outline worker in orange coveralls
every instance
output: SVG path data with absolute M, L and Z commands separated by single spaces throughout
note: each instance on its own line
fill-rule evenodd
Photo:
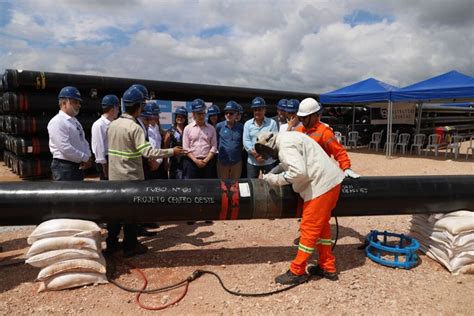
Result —
M 268 173 L 262 176 L 263 180 L 274 186 L 281 186 L 291 184 L 294 191 L 300 195 L 304 202 L 300 228 L 301 236 L 296 257 L 291 263 L 289 271 L 275 278 L 276 283 L 285 284 L 297 284 L 303 282 L 307 279 L 306 272 L 307 263 L 318 244 L 329 245 L 329 247 L 318 247 L 319 257 L 318 266 L 308 266 L 308 273 L 334 280 L 338 280 L 335 264 L 335 258 L 331 250 L 330 227 L 329 222 L 331 214 L 337 203 L 344 174 L 324 151 L 319 144 L 305 134 L 296 132 L 287 132 L 278 134 L 273 132 L 263 132 L 258 135 L 255 147 L 256 152 L 266 158 L 279 159 L 280 164 Z M 329 239 L 323 239 L 322 236 L 329 236 Z
M 339 163 L 340 168 L 344 171 L 345 176 L 351 178 L 359 178 L 360 175 L 351 170 L 351 162 L 344 147 L 339 142 L 330 126 L 320 121 L 320 117 L 323 109 L 321 105 L 313 98 L 305 98 L 300 104 L 297 114 L 299 121 L 303 124 L 296 128 L 296 131 L 304 133 L 314 139 L 319 144 L 329 157 L 333 156 L 335 160 Z

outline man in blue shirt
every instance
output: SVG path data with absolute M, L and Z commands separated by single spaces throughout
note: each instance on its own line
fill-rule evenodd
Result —
M 267 173 L 274 167 L 277 165 L 277 161 L 272 158 L 265 159 L 255 151 L 254 146 L 256 142 L 258 134 L 262 132 L 278 132 L 277 125 L 275 120 L 265 117 L 266 108 L 266 104 L 264 99 L 260 97 L 256 97 L 252 101 L 251 107 L 253 111 L 254 118 L 245 122 L 243 136 L 243 141 L 244 149 L 248 152 L 247 169 L 247 178 L 258 178 L 260 172 Z
M 239 179 L 242 171 L 242 147 L 243 125 L 242 123 L 236 121 L 237 114 L 239 111 L 239 106 L 237 102 L 233 101 L 230 101 L 226 103 L 224 110 L 225 116 L 225 121 L 220 122 L 216 125 L 216 129 L 218 140 L 218 157 L 217 170 L 218 176 L 221 180 L 230 179 Z

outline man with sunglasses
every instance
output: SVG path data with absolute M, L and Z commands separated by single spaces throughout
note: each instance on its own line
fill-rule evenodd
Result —
M 53 180 L 60 181 L 80 181 L 84 180 L 84 170 L 89 168 L 92 164 L 90 147 L 88 142 L 85 138 L 84 130 L 80 122 L 76 118 L 80 110 L 82 101 L 80 92 L 77 88 L 70 86 L 63 87 L 58 96 L 60 109 L 58 114 L 50 120 L 47 127 L 49 136 L 49 147 L 53 157 L 51 168 Z
M 218 176 L 221 180 L 230 179 L 239 179 L 242 171 L 242 146 L 243 124 L 236 121 L 237 114 L 239 111 L 239 106 L 237 102 L 233 101 L 228 101 L 224 107 L 225 121 L 217 123 L 216 130 L 218 141 L 218 157 L 217 170 Z

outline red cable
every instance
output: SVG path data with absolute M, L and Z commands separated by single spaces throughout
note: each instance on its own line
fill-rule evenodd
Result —
M 171 302 L 160 306 L 152 306 L 144 305 L 144 304 L 140 302 L 140 296 L 144 293 L 137 293 L 136 297 L 135 298 L 135 302 L 142 308 L 148 310 L 161 310 L 166 308 L 177 303 L 183 299 L 187 293 L 188 288 L 189 284 L 189 280 L 185 282 L 185 287 L 183 293 L 178 298 Z M 133 270 L 137 271 L 139 275 L 140 275 L 144 282 L 143 286 L 142 286 L 141 290 L 145 290 L 147 286 L 148 282 L 147 278 L 144 272 L 138 268 L 127 262 L 125 263 L 130 266 Z

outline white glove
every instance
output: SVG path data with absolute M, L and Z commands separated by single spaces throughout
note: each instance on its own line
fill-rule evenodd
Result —
M 356 173 L 349 168 L 347 169 L 345 169 L 344 172 L 345 177 L 347 177 L 355 179 L 360 178 L 360 175 Z
M 274 186 L 278 186 L 278 175 L 270 173 L 263 175 L 263 180 L 267 182 L 269 185 Z
M 284 170 L 282 166 L 280 165 L 282 164 L 278 164 L 278 165 L 271 169 L 269 173 L 272 174 L 278 174 L 283 172 Z

